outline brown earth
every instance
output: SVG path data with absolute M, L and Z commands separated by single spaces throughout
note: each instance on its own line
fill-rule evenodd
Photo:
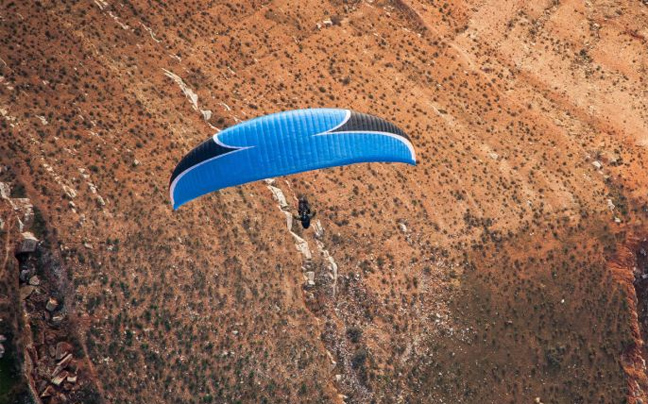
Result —
M 646 231 L 648 118 L 648 8 L 644 1 L 427 1 L 183 2 L 83 0 L 0 3 L 0 157 L 47 220 L 53 244 L 73 282 L 71 314 L 96 375 L 90 374 L 106 402 L 426 402 L 595 403 L 646 402 L 646 375 L 634 277 L 643 274 L 637 249 Z M 217 130 L 265 113 L 304 107 L 345 107 L 389 118 L 413 137 L 419 166 L 364 164 L 279 178 L 275 182 L 293 205 L 295 194 L 306 193 L 317 210 L 323 233 L 296 230 L 312 248 L 313 261 L 303 260 L 267 183 L 257 182 L 211 194 L 172 212 L 167 193 L 168 177 L 181 156 Z M 167 71 L 179 77 L 198 96 L 195 108 Z M 306 287 L 302 266 L 316 273 L 315 287 Z M 337 263 L 337 278 L 333 273 L 327 254 Z M 207 122 L 199 110 L 212 111 Z

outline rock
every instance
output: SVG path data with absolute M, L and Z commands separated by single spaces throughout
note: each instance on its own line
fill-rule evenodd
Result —
M 308 261 L 312 260 L 312 256 L 311 251 L 308 245 L 308 242 L 303 239 L 293 232 L 291 230 L 291 234 L 295 240 L 295 246 L 299 252 L 303 255 L 305 260 Z
M 68 375 L 67 378 L 67 382 L 72 383 L 76 383 L 77 381 L 77 375 Z
M 602 167 L 602 163 L 599 161 L 595 161 L 591 164 L 598 170 L 600 170 Z
M 46 304 L 46 309 L 50 312 L 54 311 L 58 306 L 58 301 L 52 297 L 50 297 Z
M 22 232 L 22 238 L 21 243 L 18 250 L 18 253 L 31 253 L 35 252 L 39 241 L 31 232 Z
M 609 210 L 613 211 L 616 207 L 611 199 L 607 199 L 607 206 Z
M 74 199 L 77 195 L 77 193 L 75 190 L 68 186 L 67 185 L 63 185 L 63 189 L 65 193 L 70 199 Z
M 29 279 L 29 285 L 35 286 L 39 286 L 41 283 L 41 282 L 38 276 L 36 274 Z
M 7 340 L 7 338 L 2 334 L 0 334 L 0 343 L 1 343 Z
M 336 374 L 335 376 L 335 380 L 338 382 L 340 382 L 342 379 L 342 375 L 340 374 Z
M 271 185 L 268 185 L 268 187 L 271 191 L 272 192 L 274 197 L 277 201 L 278 202 L 281 209 L 287 209 L 290 207 L 289 206 L 285 197 L 285 196 L 280 188 L 275 187 Z
M 42 398 L 51 397 L 55 392 L 54 388 L 50 385 L 45 388 L 45 390 L 41 393 L 40 397 Z
M 5 348 L 4 348 L 3 344 L 0 343 L 0 358 L 3 358 L 5 352 Z
M 33 210 L 33 206 L 29 198 L 11 198 L 9 200 L 13 210 L 20 213 L 22 217 L 19 220 L 19 224 L 20 230 L 22 233 L 24 227 L 28 228 L 32 225 L 34 215 Z M 20 223 L 23 223 L 23 227 L 20 228 Z
M 56 367 L 52 373 L 52 377 L 55 377 L 69 365 L 73 359 L 73 355 L 69 352 L 63 359 L 59 361 Z
M 135 159 L 134 159 L 132 164 L 133 164 L 134 167 L 136 167 L 140 165 L 142 163 L 139 160 Z
M 306 272 L 307 281 L 307 285 L 310 286 L 314 286 L 315 284 L 315 276 L 314 272 L 310 271 Z
M 20 296 L 21 300 L 25 300 L 38 288 L 34 286 L 24 286 L 20 288 Z
M 0 197 L 3 199 L 9 199 L 11 194 L 11 188 L 9 184 L 2 182 L 0 182 Z
M 319 219 L 315 221 L 315 231 L 314 231 L 316 240 L 317 239 L 320 240 L 323 238 L 324 234 L 324 229 Z
M 68 372 L 64 371 L 63 371 L 51 379 L 52 384 L 57 385 L 55 386 L 60 386 L 61 384 L 68 375 Z
M 55 353 L 56 351 L 56 360 L 60 360 L 64 358 L 67 354 L 71 352 L 73 348 L 72 345 L 66 342 L 59 342 L 58 344 L 57 342 Z
M 62 314 L 58 314 L 58 315 L 52 317 L 52 323 L 56 325 L 60 324 L 64 319 L 66 317 Z

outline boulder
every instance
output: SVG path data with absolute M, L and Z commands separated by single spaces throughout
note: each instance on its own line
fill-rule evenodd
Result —
M 34 286 L 24 286 L 20 288 L 20 296 L 21 300 L 25 300 L 38 288 Z
M 73 350 L 73 349 L 72 345 L 64 341 L 62 342 L 57 343 L 56 348 L 56 356 L 55 354 L 56 360 L 60 360 L 63 359 L 69 353 Z
M 20 245 L 18 249 L 18 253 L 31 253 L 35 252 L 39 241 L 31 232 L 24 232 L 21 234 L 22 238 Z
M 35 286 L 39 286 L 41 283 L 41 282 L 38 276 L 36 274 L 29 279 L 29 285 Z
M 66 371 L 62 371 L 56 376 L 51 379 L 52 384 L 57 385 L 55 386 L 60 386 L 63 381 L 65 380 L 68 375 L 68 372 Z
M 71 354 L 67 354 L 63 359 L 59 361 L 56 367 L 52 373 L 52 377 L 56 377 L 58 375 L 71 363 L 73 359 L 73 355 Z

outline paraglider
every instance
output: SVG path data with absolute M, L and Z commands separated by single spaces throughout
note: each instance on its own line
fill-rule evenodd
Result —
M 308 229 L 310 226 L 310 222 L 312 218 L 316 215 L 316 211 L 311 211 L 310 205 L 308 201 L 305 196 L 300 196 L 298 202 L 298 216 L 294 216 L 294 220 L 295 219 L 300 221 L 304 229 Z
M 415 152 L 409 137 L 395 125 L 375 116 L 342 109 L 305 109 L 275 113 L 243 122 L 219 132 L 187 154 L 176 167 L 171 177 L 169 186 L 170 198 L 174 209 L 202 195 L 224 188 L 262 179 L 323 168 L 363 162 L 400 162 L 416 165 Z

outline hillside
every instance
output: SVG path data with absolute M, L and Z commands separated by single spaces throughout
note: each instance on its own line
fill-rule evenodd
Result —
M 643 0 L 458 1 L 425 0 L 184 2 L 77 0 L 40 2 L 0 2 L 0 181 L 13 188 L 12 198 L 28 197 L 35 208 L 38 250 L 28 258 L 6 259 L 2 275 L 22 291 L 28 285 L 13 275 L 23 265 L 42 275 L 43 285 L 17 306 L 0 299 L 18 337 L 34 367 L 29 379 L 43 402 L 170 403 L 272 402 L 423 403 L 639 403 L 648 400 L 643 341 L 646 322 L 646 256 L 648 109 L 648 7 Z M 409 133 L 415 146 L 419 165 L 365 164 L 316 171 L 224 189 L 172 211 L 167 191 L 170 174 L 182 156 L 215 132 L 253 117 L 285 109 L 338 106 L 385 117 Z M 70 344 L 77 382 L 54 386 L 50 380 L 58 355 L 49 348 L 61 342 Z M 315 227 L 304 232 L 284 214 L 294 210 L 297 194 L 306 194 L 318 213 Z M 11 198 L 1 201 L 3 240 L 19 239 Z M 52 295 L 60 306 L 50 315 L 44 307 Z

